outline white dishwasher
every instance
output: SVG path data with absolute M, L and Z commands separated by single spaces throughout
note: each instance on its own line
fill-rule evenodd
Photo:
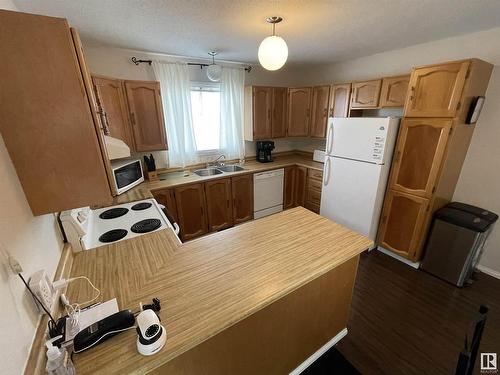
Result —
M 283 195 L 284 173 L 284 168 L 270 171 L 254 174 L 254 220 L 283 210 Z

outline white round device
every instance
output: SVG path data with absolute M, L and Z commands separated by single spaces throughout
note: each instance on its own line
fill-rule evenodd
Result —
M 136 318 L 137 324 L 137 331 L 138 335 L 137 342 L 137 348 L 140 354 L 147 356 L 152 355 L 160 351 L 160 349 L 166 344 L 167 334 L 165 328 L 160 324 L 160 320 L 153 310 L 148 309 L 141 312 Z

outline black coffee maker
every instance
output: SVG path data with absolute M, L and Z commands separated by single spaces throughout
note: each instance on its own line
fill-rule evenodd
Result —
M 257 141 L 256 145 L 257 151 L 257 161 L 261 162 L 262 163 L 271 162 L 273 161 L 272 157 L 271 152 L 275 147 L 273 141 Z

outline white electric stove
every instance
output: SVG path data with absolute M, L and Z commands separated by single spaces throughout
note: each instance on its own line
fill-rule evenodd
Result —
M 75 251 L 86 250 L 112 243 L 136 237 L 151 232 L 169 228 L 177 235 L 179 226 L 171 224 L 163 212 L 163 206 L 159 204 L 153 199 L 148 199 L 94 210 L 87 207 L 65 211 L 61 213 L 60 218 L 67 238 Z

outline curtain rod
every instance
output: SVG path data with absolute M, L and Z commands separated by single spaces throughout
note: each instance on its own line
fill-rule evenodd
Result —
M 136 65 L 138 65 L 142 63 L 146 63 L 149 65 L 153 64 L 152 63 L 152 60 L 137 59 L 134 55 L 131 59 L 132 62 Z M 200 69 L 203 69 L 203 67 L 207 67 L 210 65 L 208 64 L 200 63 L 196 63 L 188 62 L 187 65 L 192 66 L 200 66 Z M 245 66 L 244 70 L 249 73 L 251 72 L 252 68 L 250 65 L 246 67 Z

